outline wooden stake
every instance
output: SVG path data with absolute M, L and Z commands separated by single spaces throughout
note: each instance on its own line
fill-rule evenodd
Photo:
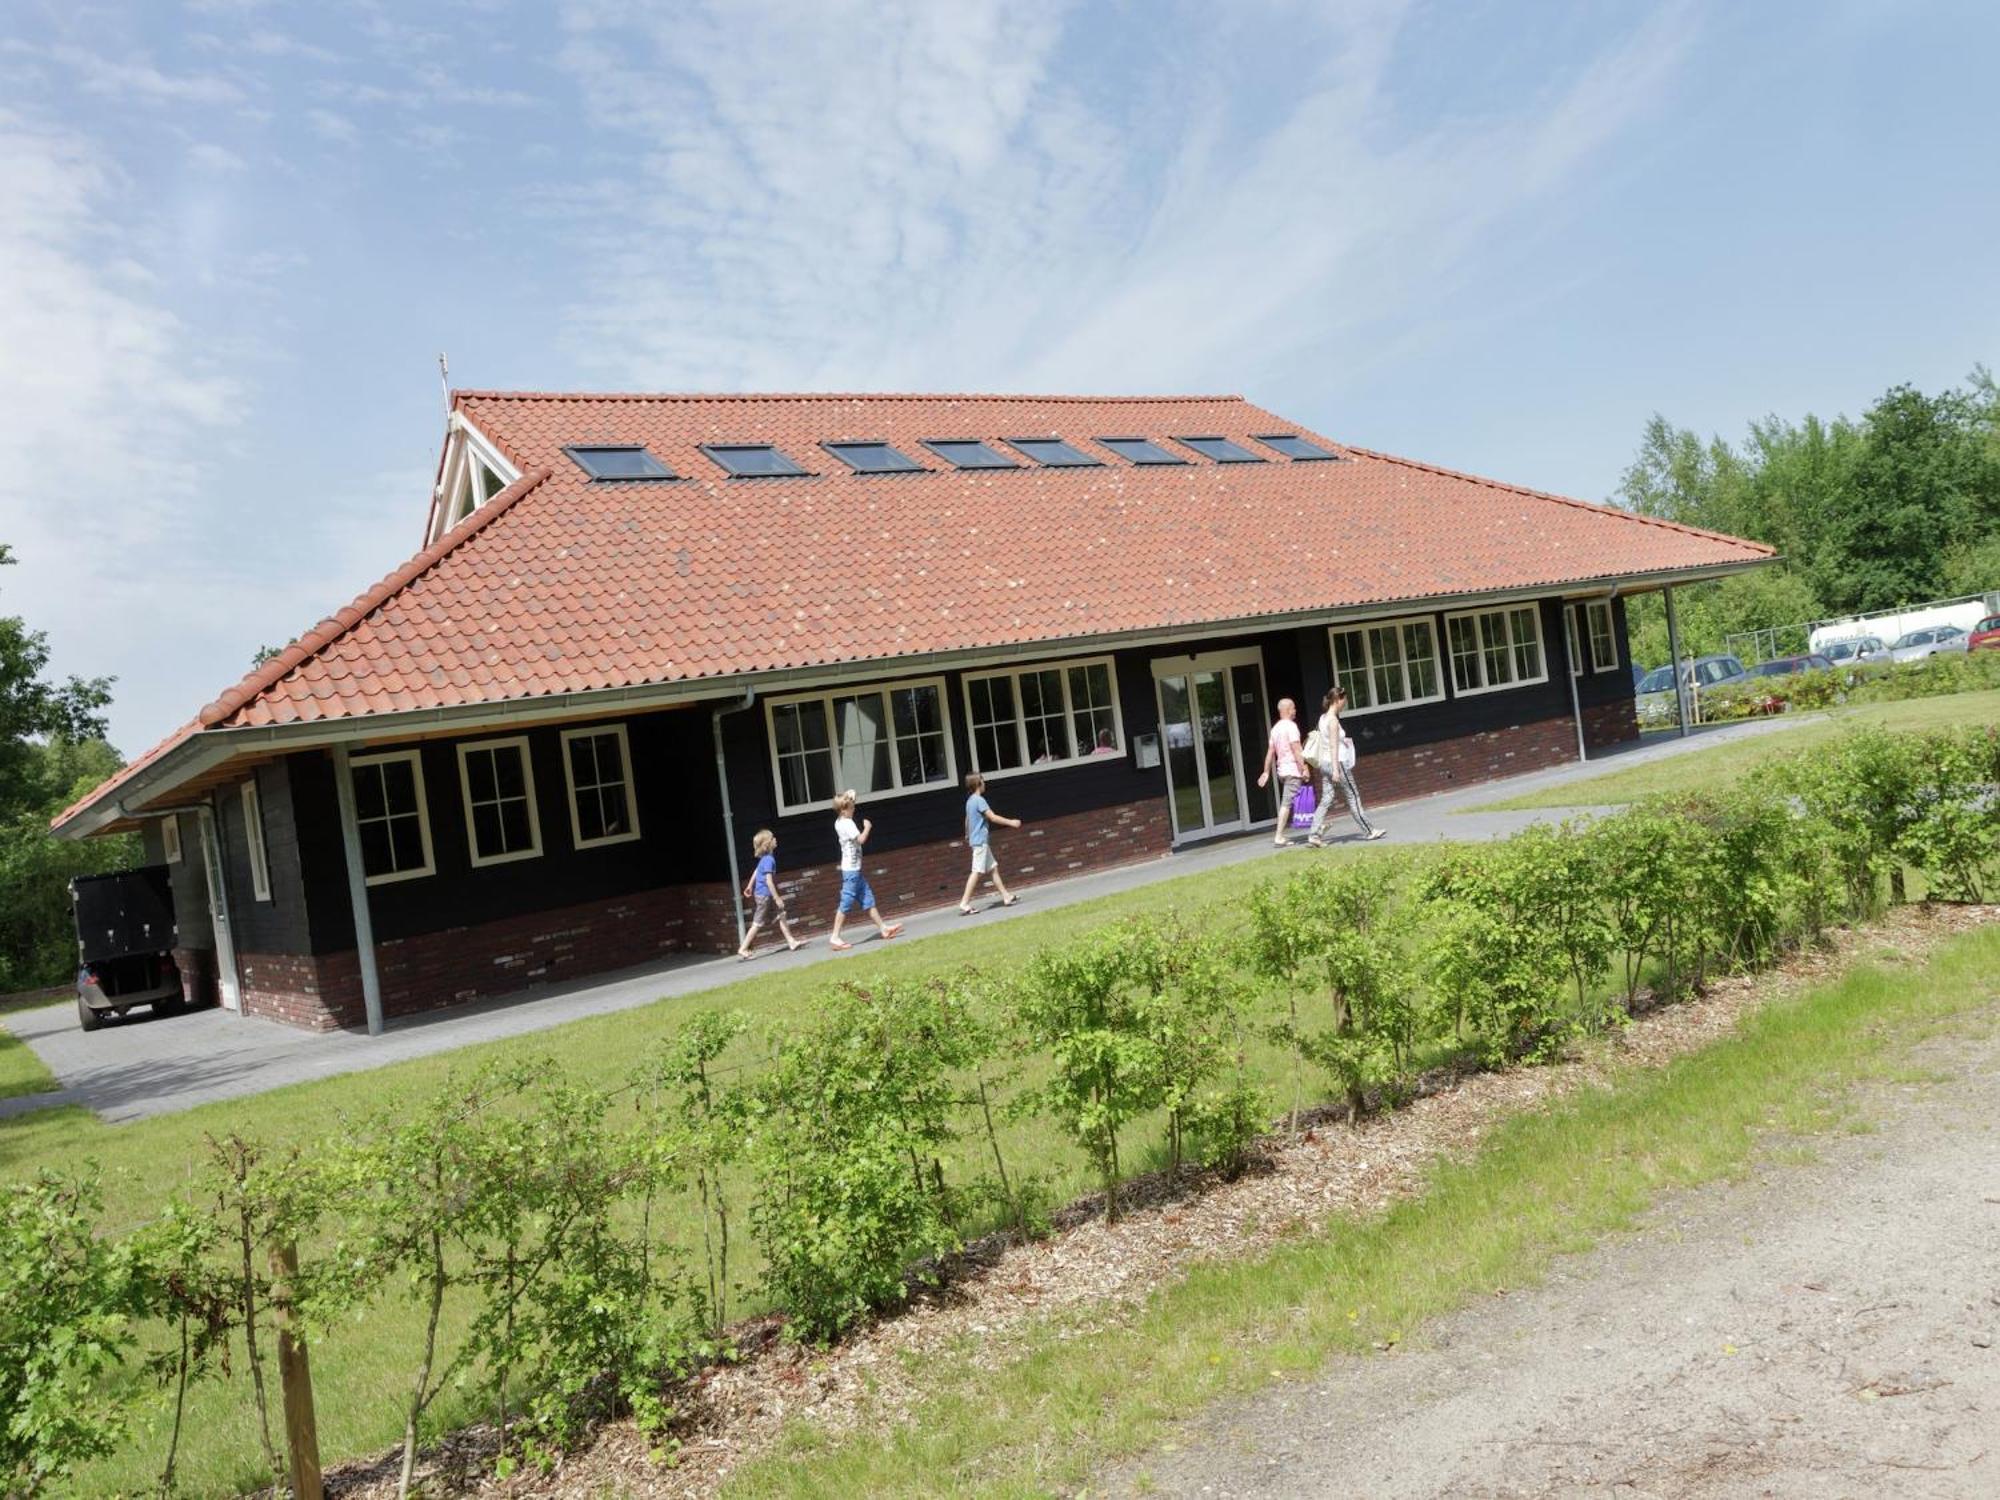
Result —
M 277 1355 L 283 1402 L 287 1454 L 294 1500 L 325 1500 L 316 1430 L 316 1421 L 307 1346 L 294 1331 L 297 1325 L 290 1301 L 292 1280 L 297 1274 L 298 1264 L 295 1246 L 289 1242 L 269 1249 L 273 1281 L 270 1298 L 277 1330 Z

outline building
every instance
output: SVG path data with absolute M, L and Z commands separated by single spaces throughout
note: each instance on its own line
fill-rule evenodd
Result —
M 173 863 L 189 992 L 307 1027 L 353 1026 L 736 941 L 743 856 L 754 828 L 774 828 L 799 915 L 823 925 L 836 895 L 830 798 L 857 786 L 876 824 L 869 878 L 891 912 L 948 902 L 963 886 L 962 775 L 980 769 L 1001 808 L 1028 821 L 1005 845 L 1009 876 L 1025 884 L 1264 825 L 1275 807 L 1254 785 L 1276 697 L 1312 704 L 1339 678 L 1375 804 L 1572 758 L 1637 733 L 1623 609 L 1633 593 L 1734 573 L 1771 560 L 1763 546 L 1338 444 L 1237 398 L 1112 399 L 916 396 L 628 396 L 457 392 L 419 552 L 56 820 L 65 836 L 141 828 L 150 856 Z

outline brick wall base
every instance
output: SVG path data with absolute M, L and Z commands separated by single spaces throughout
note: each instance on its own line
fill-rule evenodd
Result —
M 728 884 L 709 881 L 378 943 L 376 957 L 385 1015 L 392 1018 L 646 964 L 675 953 L 728 953 L 736 943 L 734 902 Z M 1168 814 L 1163 798 L 1051 819 L 1020 830 L 995 829 L 995 850 L 1010 888 L 1165 855 L 1170 845 Z M 244 1011 L 317 1031 L 366 1024 L 356 955 L 349 950 L 322 956 L 239 954 Z M 957 902 L 971 859 L 962 839 L 890 852 L 867 862 L 867 873 L 885 918 Z M 840 886 L 835 864 L 783 868 L 780 877 L 795 931 L 810 935 L 830 929 Z
M 180 975 L 184 1003 L 191 1007 L 213 1006 L 220 1001 L 214 952 L 204 949 L 174 948 L 171 955 Z
M 1613 701 L 1584 708 L 1583 715 L 1586 746 L 1594 750 L 1638 739 L 1641 733 L 1636 714 L 1636 701 L 1631 698 L 1622 698 Z
M 1359 757 L 1355 775 L 1366 803 L 1372 807 L 1566 763 L 1576 759 L 1576 730 L 1573 718 L 1566 716 L 1474 733 L 1422 746 L 1374 750 L 1357 734 Z

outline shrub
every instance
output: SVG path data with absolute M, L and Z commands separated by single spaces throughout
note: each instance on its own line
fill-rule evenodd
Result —
M 43 1170 L 30 1182 L 13 1185 L 0 1205 L 0 1383 L 0 1484 L 8 1495 L 33 1497 L 66 1478 L 80 1462 L 113 1451 L 130 1420 L 108 1382 L 136 1346 L 133 1323 L 146 1309 L 144 1280 L 134 1263 L 133 1245 L 105 1239 L 100 1232 L 101 1199 L 94 1175 L 70 1178 Z
M 1569 977 L 1567 954 L 1535 902 L 1536 872 L 1532 858 L 1521 854 L 1510 842 L 1456 852 L 1436 865 L 1423 880 L 1420 893 L 1434 921 L 1427 959 L 1435 990 L 1451 1007 L 1453 1024 L 1462 1037 L 1469 1022 L 1487 1062 L 1496 1064 L 1519 1052 L 1539 1052 L 1560 1028 L 1560 999 Z
M 1780 760 L 1751 779 L 1755 789 L 1795 797 L 1842 873 L 1850 915 L 1866 916 L 1880 909 L 1882 875 L 1891 876 L 1892 899 L 1901 899 L 1901 869 L 1895 853 L 1913 808 L 1918 766 L 1910 738 L 1864 728 L 1810 754 Z
M 906 1297 L 914 1264 L 957 1248 L 959 1240 L 937 1155 L 953 1137 L 960 1098 L 952 1075 L 971 1062 L 951 986 L 882 984 L 871 987 L 841 985 L 823 996 L 819 1017 L 785 1049 L 762 1090 L 762 1119 L 755 1146 L 757 1182 L 751 1222 L 767 1259 L 766 1286 L 791 1315 L 793 1332 L 804 1339 L 830 1339 L 871 1311 Z
M 2000 853 L 2000 803 L 1991 789 L 1995 745 L 2000 737 L 1993 729 L 1926 735 L 1913 742 L 1913 771 L 1908 788 L 1910 800 L 1895 836 L 1894 855 L 1924 871 L 1934 894 L 1949 899 L 1980 901 L 1992 868 Z

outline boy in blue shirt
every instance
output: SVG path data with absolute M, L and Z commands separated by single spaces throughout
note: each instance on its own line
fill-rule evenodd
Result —
M 963 915 L 973 914 L 972 899 L 981 875 L 989 876 L 1001 897 L 1003 906 L 1012 906 L 1018 898 L 1009 893 L 1004 884 L 990 841 L 990 824 L 996 823 L 1018 829 L 1023 826 L 1021 820 L 1007 817 L 993 810 L 983 795 L 983 778 L 977 773 L 969 773 L 965 781 L 968 797 L 965 814 L 965 827 L 967 842 L 971 850 L 971 872 L 966 884 L 959 909 Z
M 747 960 L 752 957 L 752 948 L 759 931 L 774 918 L 791 951 L 795 951 L 804 944 L 793 934 L 786 916 L 786 906 L 775 884 L 775 861 L 776 837 L 769 829 L 757 830 L 753 838 L 753 850 L 758 856 L 758 861 L 743 894 L 755 901 L 754 913 L 739 950 L 739 959 Z

